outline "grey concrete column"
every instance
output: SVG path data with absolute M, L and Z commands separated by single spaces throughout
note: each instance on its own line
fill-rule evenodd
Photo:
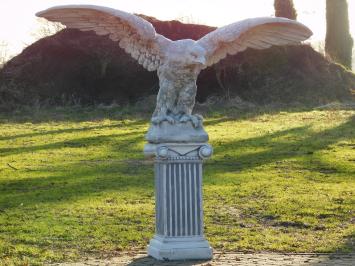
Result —
M 150 143 L 145 146 L 145 154 L 155 156 L 155 184 L 156 206 L 156 232 L 148 247 L 148 254 L 157 259 L 162 260 L 197 259 L 208 259 L 212 258 L 212 250 L 204 236 L 203 229 L 202 181 L 202 177 L 203 159 L 209 158 L 212 154 L 212 147 L 206 143 L 164 143 L 154 144 Z

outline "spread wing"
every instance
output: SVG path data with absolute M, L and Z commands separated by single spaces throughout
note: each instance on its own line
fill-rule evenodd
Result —
M 278 18 L 267 17 L 261 18 L 248 19 L 225 26 L 217 29 L 198 40 L 198 44 L 205 48 L 207 52 L 207 62 L 205 67 L 210 66 L 216 63 L 227 56 L 227 54 L 233 55 L 245 50 L 249 47 L 256 49 L 263 49 L 271 47 L 273 45 L 280 45 L 297 44 L 309 38 L 313 33 L 304 25 L 296 21 L 283 18 Z
M 164 51 L 171 41 L 163 36 L 156 33 L 154 28 L 151 23 L 137 16 L 122 11 L 109 8 L 89 5 L 69 5 L 53 7 L 35 14 L 54 22 L 60 22 L 70 28 L 74 28 L 83 31 L 93 31 L 99 35 L 108 35 L 111 40 L 115 41 L 119 41 L 119 46 L 122 48 L 134 58 L 145 68 L 150 71 L 156 70 L 162 62 L 164 58 Z

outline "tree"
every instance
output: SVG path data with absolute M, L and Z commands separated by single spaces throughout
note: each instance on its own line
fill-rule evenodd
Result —
M 325 45 L 325 50 L 326 54 L 330 59 L 343 65 L 348 68 L 351 68 L 352 62 L 352 54 L 353 40 L 350 34 L 349 27 L 348 5 L 346 0 L 326 0 L 326 17 L 327 29 Z
M 53 35 L 58 32 L 65 28 L 65 26 L 60 23 L 56 22 L 52 22 L 42 18 L 37 18 L 37 22 L 38 26 L 36 30 L 30 34 L 37 40 L 42 39 L 42 38 Z
M 9 50 L 8 45 L 8 43 L 4 41 L 0 41 L 0 68 L 2 68 L 2 67 L 10 58 Z
M 297 19 L 297 13 L 295 7 L 294 9 L 294 5 L 293 0 L 276 0 L 274 1 L 275 15 L 277 17 L 283 17 L 295 20 Z

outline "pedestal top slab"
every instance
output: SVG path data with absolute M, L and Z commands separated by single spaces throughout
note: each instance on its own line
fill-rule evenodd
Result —
M 155 156 L 160 159 L 166 159 L 171 158 L 179 160 L 179 159 L 184 160 L 188 159 L 189 160 L 193 160 L 206 159 L 212 156 L 213 150 L 211 146 L 207 143 L 162 143 L 158 144 L 152 143 L 147 143 L 144 147 L 144 152 L 145 156 L 150 157 Z
M 161 143 L 206 143 L 208 140 L 208 135 L 202 126 L 195 128 L 190 122 L 182 123 L 177 123 L 171 124 L 165 121 L 158 125 L 152 124 L 149 129 L 146 135 L 146 140 L 150 143 L 158 144 Z

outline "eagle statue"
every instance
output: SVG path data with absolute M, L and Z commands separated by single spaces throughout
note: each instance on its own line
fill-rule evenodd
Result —
M 106 35 L 115 42 L 149 71 L 156 71 L 159 78 L 159 89 L 156 106 L 151 122 L 155 125 L 160 125 L 164 120 L 171 124 L 191 122 L 194 127 L 199 127 L 202 122 L 202 117 L 192 114 L 197 88 L 196 81 L 201 70 L 218 62 L 227 56 L 236 54 L 248 48 L 263 49 L 276 45 L 290 45 L 297 44 L 309 38 L 312 34 L 311 30 L 299 22 L 284 18 L 264 17 L 248 19 L 219 28 L 209 33 L 196 41 L 188 39 L 173 41 L 157 33 L 152 24 L 140 17 L 126 12 L 105 7 L 89 5 L 68 5 L 53 7 L 35 14 L 54 22 L 59 22 L 70 28 L 74 28 L 83 31 L 93 31 L 99 35 Z

